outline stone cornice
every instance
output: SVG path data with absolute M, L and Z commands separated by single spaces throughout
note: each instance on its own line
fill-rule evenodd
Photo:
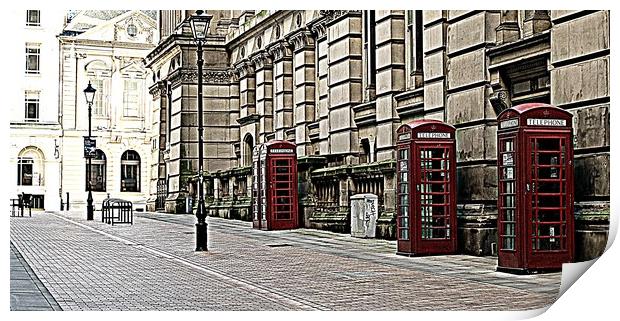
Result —
M 314 43 L 315 45 L 314 39 L 310 30 L 306 29 L 301 29 L 290 36 L 288 43 L 292 45 L 294 52 L 297 52 L 306 49 L 314 49 Z
M 289 47 L 288 42 L 284 40 L 280 40 L 270 45 L 267 49 L 267 50 L 273 59 L 274 63 L 281 60 L 286 57 L 290 57 L 292 54 L 291 48 Z

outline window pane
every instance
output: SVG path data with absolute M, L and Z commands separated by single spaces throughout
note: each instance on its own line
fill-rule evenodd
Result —
M 40 11 L 38 10 L 27 10 L 27 20 L 26 25 L 31 26 L 39 26 L 40 24 Z

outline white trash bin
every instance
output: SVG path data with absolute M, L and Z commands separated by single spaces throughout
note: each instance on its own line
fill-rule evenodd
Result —
M 378 196 L 373 194 L 357 194 L 350 197 L 351 211 L 351 236 L 363 238 L 374 238 L 376 233 L 376 222 L 378 215 Z

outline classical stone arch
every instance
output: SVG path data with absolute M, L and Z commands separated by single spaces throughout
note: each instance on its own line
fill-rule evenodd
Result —
M 248 133 L 249 134 L 246 134 L 243 140 L 242 151 L 242 166 L 251 166 L 252 162 L 252 156 L 254 145 L 254 139 L 252 135 Z
M 17 178 L 18 180 L 17 185 L 28 186 L 44 186 L 45 170 L 45 156 L 42 150 L 34 146 L 27 146 L 18 153 L 17 170 Z

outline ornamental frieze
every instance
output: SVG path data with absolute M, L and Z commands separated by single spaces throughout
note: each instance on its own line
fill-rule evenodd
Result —
M 229 70 L 208 70 L 203 72 L 203 84 L 229 84 L 231 81 L 231 76 Z M 198 74 L 197 70 L 190 70 L 178 69 L 171 74 L 168 80 L 171 82 L 172 86 L 176 86 L 180 83 L 197 83 L 198 79 Z

